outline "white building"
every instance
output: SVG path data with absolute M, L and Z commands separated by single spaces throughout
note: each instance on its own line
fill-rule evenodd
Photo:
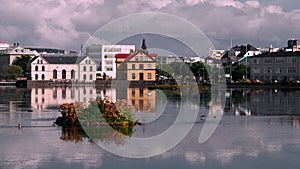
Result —
M 0 50 L 4 50 L 9 48 L 9 43 L 2 41 L 0 41 Z
M 116 77 L 116 60 L 115 55 L 120 53 L 127 54 L 131 53 L 131 52 L 135 51 L 135 46 L 133 45 L 107 45 L 97 44 L 93 44 L 91 45 L 86 47 L 85 52 L 85 54 L 94 60 L 99 63 L 98 69 L 98 73 L 99 73 L 103 76 L 104 73 L 113 79 L 117 78 Z
M 96 72 L 97 64 L 93 60 L 88 57 L 69 56 L 61 55 L 56 55 L 52 56 L 39 56 L 34 58 L 31 63 L 31 77 L 33 81 L 45 80 L 62 81 L 71 80 L 77 82 L 94 82 L 96 79 Z

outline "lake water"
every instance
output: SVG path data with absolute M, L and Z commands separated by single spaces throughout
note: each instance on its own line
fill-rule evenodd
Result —
M 134 132 L 131 138 L 144 138 L 156 135 L 168 129 L 176 118 L 180 109 L 180 100 L 176 94 L 169 95 L 167 105 L 165 97 L 161 97 L 162 93 L 143 89 L 128 89 L 124 92 L 117 89 L 97 89 L 87 86 L 83 87 L 18 89 L 13 87 L 0 87 L 0 168 L 6 169 L 33 168 L 108 168 L 121 169 L 138 168 L 163 168 L 205 168 L 209 169 L 214 168 L 222 169 L 259 168 L 267 169 L 282 168 L 300 168 L 300 131 L 299 127 L 300 101 L 300 90 L 274 89 L 256 90 L 246 89 L 228 89 L 225 93 L 225 104 L 220 122 L 212 136 L 205 143 L 199 144 L 198 139 L 209 111 L 213 106 L 210 92 L 200 93 L 201 99 L 199 103 L 191 102 L 190 106 L 196 108 L 200 105 L 197 119 L 188 135 L 177 146 L 162 154 L 147 158 L 136 159 L 117 156 L 106 151 L 97 145 L 97 141 L 92 141 L 76 130 L 63 128 L 58 126 L 53 127 L 52 123 L 60 114 L 58 107 L 61 103 L 79 101 L 88 104 L 89 99 L 108 95 L 112 100 L 125 99 L 136 108 L 136 114 L 143 122 L 150 121 L 147 124 L 135 127 Z M 125 149 L 128 140 L 119 140 L 111 134 L 100 140 L 107 142 L 118 149 Z M 24 124 L 20 130 L 17 126 L 18 122 Z M 126 149 L 129 154 L 137 149 Z M 162 112 L 162 108 L 169 111 Z

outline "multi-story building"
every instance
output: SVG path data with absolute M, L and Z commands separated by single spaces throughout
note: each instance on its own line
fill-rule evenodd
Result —
M 292 52 L 279 51 L 281 52 L 264 53 L 260 55 L 254 56 L 252 57 L 251 64 L 251 71 L 250 78 L 253 80 L 258 79 L 264 82 L 268 83 L 272 81 L 273 80 L 283 81 L 300 80 L 300 51 Z
M 143 40 L 143 42 L 142 49 L 130 54 L 118 54 L 114 57 L 116 57 L 117 71 L 118 71 L 117 75 L 117 79 L 121 80 L 145 82 L 154 82 L 156 79 L 155 73 L 156 71 L 156 54 L 148 54 L 147 48 L 145 44 L 145 40 Z
M 121 53 L 125 54 L 129 54 L 136 49 L 134 45 L 107 45 L 97 44 L 93 44 L 91 45 L 86 47 L 85 51 L 85 55 L 87 55 L 98 63 L 98 72 L 96 72 L 102 75 L 102 77 L 105 73 L 105 76 L 111 77 L 113 79 L 117 78 L 116 77 L 116 60 L 115 55 Z
M 56 81 L 62 81 L 71 80 L 77 82 L 94 82 L 96 79 L 96 70 L 97 64 L 93 60 L 88 57 L 69 56 L 63 55 L 52 55 L 50 56 L 39 56 L 34 58 L 31 63 L 31 79 L 34 81 L 44 80 L 47 81 L 51 80 Z

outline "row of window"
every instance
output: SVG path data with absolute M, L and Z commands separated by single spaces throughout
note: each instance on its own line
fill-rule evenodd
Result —
M 135 56 L 135 61 L 148 61 L 148 57 L 146 56 Z
M 151 79 L 152 78 L 152 74 L 150 73 L 148 73 L 147 76 L 148 79 Z M 136 79 L 136 73 L 132 73 L 132 79 Z M 143 72 L 142 74 L 141 72 L 140 77 L 141 81 L 143 77 L 142 78 L 141 76 L 143 76 Z
M 39 71 L 39 67 L 37 66 L 35 66 L 35 71 Z M 83 68 L 83 71 L 87 71 L 87 67 L 85 65 Z M 88 70 L 93 71 L 93 66 L 90 66 L 90 69 Z M 45 66 L 42 66 L 42 71 L 45 71 Z
M 140 70 L 144 69 L 144 64 L 139 64 L 139 68 Z M 133 70 L 136 69 L 136 65 L 134 64 L 132 64 L 132 68 Z M 149 69 L 153 68 L 152 67 L 151 64 L 148 64 L 147 67 Z
M 276 68 L 275 69 L 275 73 L 277 74 L 281 74 L 287 72 L 289 74 L 293 74 L 297 73 L 297 68 L 295 67 L 287 67 L 287 70 L 286 67 L 278 67 Z M 273 69 L 271 67 L 268 67 L 264 68 L 264 69 L 263 73 L 267 74 L 271 74 L 273 73 Z M 253 69 L 253 73 L 258 74 L 262 73 L 261 70 L 261 68 L 254 67 Z
M 35 71 L 38 71 L 39 70 L 38 66 L 35 66 Z M 45 71 L 45 66 L 42 66 L 42 71 Z
M 286 63 L 297 63 L 297 59 L 294 57 L 286 57 L 288 58 L 281 57 L 277 57 L 277 59 L 276 57 L 274 61 L 276 65 L 277 64 L 281 64 L 285 63 L 286 60 Z M 273 62 L 273 58 L 255 58 L 252 63 L 255 64 L 260 64 L 261 59 L 262 61 L 262 63 L 265 64 L 272 64 Z
M 87 71 L 87 67 L 85 65 L 83 68 L 83 71 Z M 90 66 L 90 69 L 88 70 L 93 71 L 93 66 Z

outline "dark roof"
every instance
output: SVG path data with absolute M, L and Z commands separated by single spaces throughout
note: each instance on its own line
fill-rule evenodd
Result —
M 76 64 L 78 59 L 79 59 L 78 56 L 74 56 L 62 55 L 52 55 L 50 56 L 45 56 L 41 57 L 43 58 L 50 64 Z
M 294 57 L 292 56 L 296 57 L 300 57 L 300 51 L 293 52 L 291 51 L 287 52 L 283 51 L 278 51 L 280 52 L 273 52 L 269 53 L 271 52 L 264 53 L 257 55 L 251 57 L 253 58 L 268 57 L 289 57 L 287 56 Z

